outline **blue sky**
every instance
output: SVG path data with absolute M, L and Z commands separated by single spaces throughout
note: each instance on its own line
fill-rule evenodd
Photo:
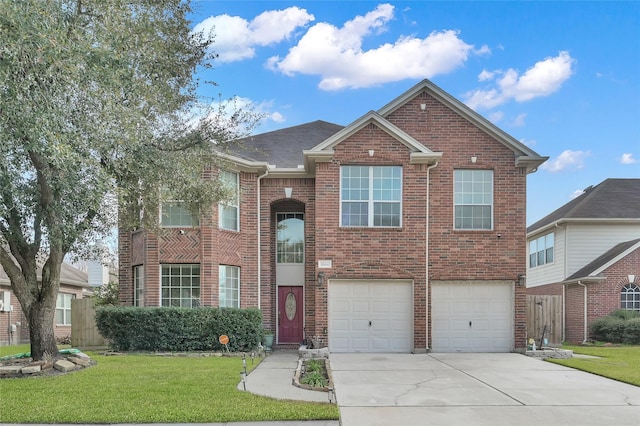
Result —
M 201 77 L 217 82 L 217 87 L 202 90 L 202 96 L 237 98 L 241 102 L 267 115 L 256 134 L 317 120 L 346 125 L 371 110 L 378 109 L 426 77 L 541 155 L 551 157 L 539 171 L 528 176 L 527 224 L 531 224 L 570 200 L 587 187 L 610 177 L 640 178 L 640 2 L 474 2 L 268 1 L 194 1 L 193 29 L 215 32 L 214 50 L 219 56 Z

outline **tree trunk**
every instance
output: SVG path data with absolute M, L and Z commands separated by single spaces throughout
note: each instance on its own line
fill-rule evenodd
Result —
M 53 359 L 59 356 L 54 331 L 55 309 L 55 300 L 56 296 L 54 294 L 53 299 L 53 304 L 49 301 L 44 300 L 35 302 L 30 308 L 28 314 L 28 318 L 31 347 L 31 355 L 34 360 L 48 360 Z

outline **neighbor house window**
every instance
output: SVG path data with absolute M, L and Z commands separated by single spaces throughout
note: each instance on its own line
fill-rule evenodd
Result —
M 199 223 L 197 218 L 194 218 L 186 203 L 178 201 L 162 201 L 161 206 L 160 224 L 164 227 L 189 227 L 198 226 Z
M 229 191 L 232 195 L 232 197 L 224 203 L 219 204 L 219 224 L 220 228 L 228 230 L 239 231 L 239 219 L 240 215 L 239 200 L 240 196 L 239 191 L 239 175 L 236 173 L 226 171 L 222 171 L 220 178 L 222 183 Z
M 235 266 L 221 265 L 219 267 L 219 307 L 238 308 L 240 307 L 240 268 Z
M 554 233 L 550 233 L 529 242 L 529 262 L 531 268 L 551 263 L 554 261 Z
M 200 306 L 200 264 L 163 264 L 161 267 L 161 306 L 168 307 L 182 307 L 191 308 Z
M 493 170 L 454 170 L 454 228 L 460 230 L 489 230 L 493 229 Z
M 401 227 L 402 175 L 402 167 L 398 166 L 342 166 L 341 171 L 341 226 L 346 227 Z
M 56 325 L 71 325 L 71 301 L 75 298 L 75 294 L 58 293 L 56 304 Z
M 134 306 L 144 306 L 144 293 L 143 266 L 140 265 L 133 268 L 134 293 Z
M 640 311 L 640 287 L 635 284 L 631 283 L 624 286 L 621 291 L 621 308 L 627 310 L 631 310 Z

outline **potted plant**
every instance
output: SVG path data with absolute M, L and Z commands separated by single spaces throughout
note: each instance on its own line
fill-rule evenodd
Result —
M 273 345 L 274 340 L 274 336 L 273 332 L 269 329 L 263 329 L 263 334 L 262 343 L 265 348 L 265 350 L 271 350 Z

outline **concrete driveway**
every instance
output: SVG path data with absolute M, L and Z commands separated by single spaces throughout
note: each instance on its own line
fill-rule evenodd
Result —
M 340 407 L 342 426 L 388 425 L 615 425 L 640 425 L 640 388 L 587 373 L 513 353 L 452 354 L 331 354 L 330 359 L 337 400 Z

